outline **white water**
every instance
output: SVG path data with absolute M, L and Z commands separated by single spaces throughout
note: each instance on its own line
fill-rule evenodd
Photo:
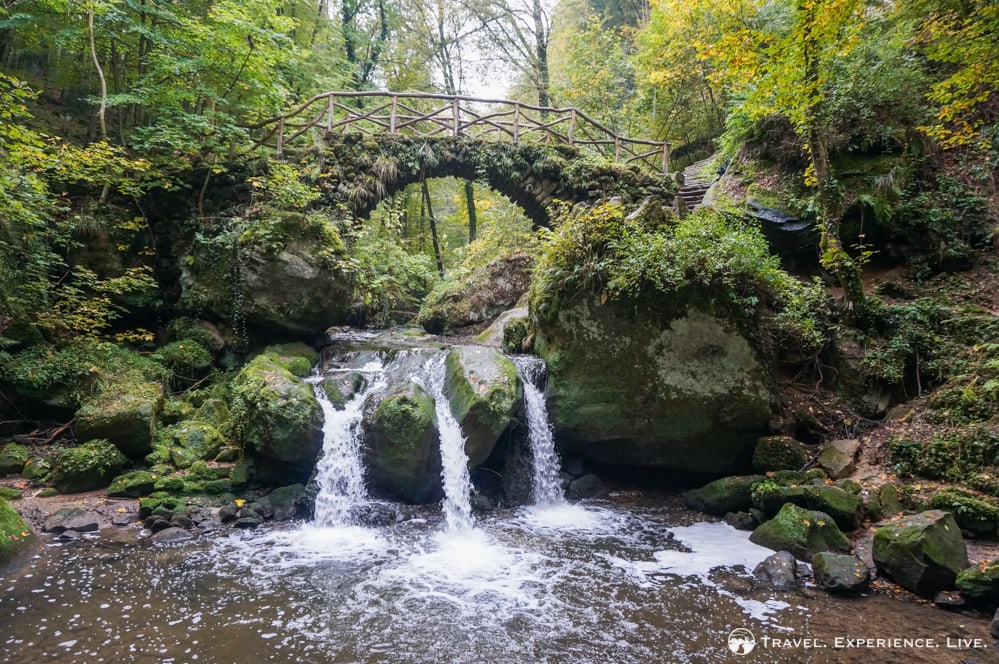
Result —
M 471 530 L 474 525 L 470 503 L 471 484 L 467 456 L 465 452 L 465 438 L 458 423 L 450 409 L 450 405 L 443 391 L 446 374 L 446 361 L 447 353 L 443 353 L 427 362 L 419 379 L 420 383 L 434 399 L 442 461 L 442 483 L 445 496 L 442 505 L 449 533 Z
M 319 489 L 315 504 L 314 525 L 321 527 L 330 527 L 350 525 L 352 511 L 367 502 L 368 496 L 364 484 L 364 476 L 360 450 L 362 436 L 361 423 L 365 401 L 368 395 L 385 387 L 383 364 L 377 362 L 370 362 L 356 371 L 365 375 L 368 384 L 347 402 L 343 410 L 336 410 L 327 396 L 320 379 L 314 386 L 315 393 L 324 413 L 323 434 L 323 452 L 316 469 L 316 476 Z
M 542 390 L 536 384 L 543 375 L 544 363 L 539 358 L 520 357 L 513 359 L 523 383 L 526 416 L 529 433 L 529 439 L 533 462 L 532 487 L 532 496 L 534 504 L 540 506 L 555 506 L 564 504 L 565 500 L 562 491 L 559 459 L 555 450 L 553 434 Z

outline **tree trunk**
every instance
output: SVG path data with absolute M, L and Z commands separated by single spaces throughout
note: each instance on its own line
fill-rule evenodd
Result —
M 94 12 L 93 3 L 89 3 L 87 16 L 88 20 L 88 34 L 91 57 L 97 73 L 100 85 L 100 104 L 97 113 L 97 117 L 101 134 L 101 140 L 107 141 L 107 130 L 105 116 L 107 101 L 107 85 L 104 73 L 97 54 L 95 43 Z
M 537 87 L 539 106 L 546 108 L 553 106 L 550 95 L 550 80 L 547 49 L 549 36 L 545 28 L 543 10 L 540 0 L 532 0 L 532 16 L 534 24 L 535 49 L 537 72 Z M 548 114 L 542 113 L 543 117 Z
M 477 216 L 474 197 L 474 190 L 472 181 L 466 180 L 464 183 L 464 189 L 468 214 L 469 226 L 469 243 L 475 242 L 477 234 Z
M 437 232 L 435 219 L 433 213 L 429 189 L 425 178 L 421 184 L 427 211 L 427 216 L 431 232 L 433 246 L 436 263 L 440 278 L 444 280 L 445 274 Z

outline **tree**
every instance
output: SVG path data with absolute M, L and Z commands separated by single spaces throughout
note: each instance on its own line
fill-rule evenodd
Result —
M 495 61 L 513 68 L 529 83 L 536 96 L 537 104 L 542 107 L 551 107 L 553 103 L 551 98 L 548 53 L 551 25 L 550 9 L 540 0 L 479 0 L 475 10 L 482 28 L 481 37 L 481 47 L 484 52 L 493 52 Z

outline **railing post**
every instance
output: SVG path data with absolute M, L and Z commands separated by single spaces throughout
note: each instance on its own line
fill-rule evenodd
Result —
M 576 122 L 576 109 L 572 107 L 571 112 L 570 123 L 568 133 L 568 140 L 570 146 L 574 146 L 574 133 Z
M 282 155 L 283 149 L 283 140 L 285 124 L 285 117 L 282 116 L 279 121 L 278 126 L 276 141 L 276 151 L 278 156 Z
M 663 144 L 662 166 L 663 174 L 668 176 L 669 172 L 669 146 L 668 142 Z
M 327 98 L 327 133 L 332 133 L 334 121 L 334 98 L 332 93 L 330 93 Z
M 621 144 L 620 137 L 614 133 L 615 155 L 615 163 L 620 163 Z
M 395 95 L 393 95 L 392 100 L 390 116 L 390 134 L 395 135 L 397 131 L 397 107 L 398 97 Z
M 520 107 L 519 103 L 514 103 L 514 112 L 513 135 L 513 141 L 515 144 L 519 142 L 519 125 Z
M 452 112 L 454 125 L 453 126 L 453 136 L 458 137 L 460 133 L 460 113 L 459 102 L 457 98 L 452 98 Z

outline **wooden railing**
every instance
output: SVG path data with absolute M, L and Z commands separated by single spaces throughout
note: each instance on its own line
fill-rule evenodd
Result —
M 518 102 L 436 94 L 375 92 L 328 92 L 313 97 L 291 112 L 250 126 L 256 147 L 269 146 L 280 154 L 286 145 L 316 130 L 331 133 L 359 132 L 370 135 L 387 134 L 414 137 L 469 137 L 483 140 L 568 145 L 618 163 L 639 165 L 644 171 L 668 174 L 670 143 L 622 137 L 576 108 L 544 108 Z

